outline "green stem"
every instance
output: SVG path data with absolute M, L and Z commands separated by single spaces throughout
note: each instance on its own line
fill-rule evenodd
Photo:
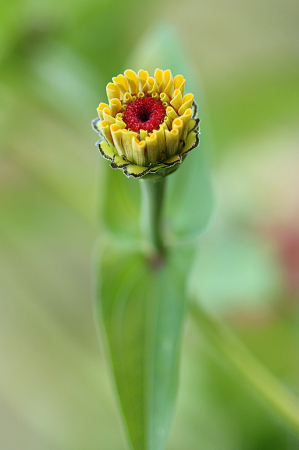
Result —
M 141 186 L 141 218 L 140 222 L 142 233 L 145 239 L 149 243 L 156 253 L 162 255 L 164 252 L 164 245 L 161 233 L 161 223 L 162 211 L 165 188 L 165 178 L 161 178 L 160 180 L 140 180 Z
M 260 363 L 227 327 L 219 322 L 200 307 L 197 301 L 192 304 L 192 314 L 200 330 L 208 341 L 213 347 L 224 362 L 231 368 L 256 392 L 268 409 L 274 415 L 292 432 L 299 438 L 299 403 L 297 398 L 273 375 Z

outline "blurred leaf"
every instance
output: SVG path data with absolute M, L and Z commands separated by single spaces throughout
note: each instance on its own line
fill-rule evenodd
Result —
M 124 234 L 131 237 L 137 238 L 139 235 L 139 218 L 140 196 L 140 189 L 139 182 L 133 178 L 128 179 L 121 170 L 111 169 L 107 160 L 101 161 L 105 166 L 105 179 L 101 178 L 99 181 L 98 191 L 99 189 L 101 203 L 100 214 L 101 218 L 111 231 L 117 234 Z M 103 159 L 99 154 L 99 158 Z
M 206 165 L 205 159 L 201 146 L 190 153 L 180 168 L 172 175 L 168 179 L 168 193 L 166 205 L 166 216 L 169 228 L 178 236 L 183 238 L 196 236 L 204 230 L 207 224 L 211 214 L 213 205 L 213 198 L 210 180 Z
M 253 311 L 257 314 L 263 312 L 277 301 L 277 297 L 283 288 L 283 282 L 278 263 L 275 259 L 275 251 L 265 239 L 253 234 L 250 236 L 248 232 L 246 234 L 226 226 L 225 232 L 219 233 L 219 228 L 215 233 L 210 233 L 209 238 L 201 242 L 200 249 L 197 254 L 189 282 L 191 291 L 201 298 L 201 303 L 210 310 L 233 311 L 235 314 L 242 311 Z
M 105 333 L 106 348 L 111 364 L 112 371 L 126 425 L 127 434 L 134 450 L 161 450 L 165 448 L 173 414 L 174 403 L 177 389 L 178 363 L 181 342 L 182 326 L 185 310 L 185 280 L 183 276 L 190 255 L 181 251 L 169 255 L 165 264 L 152 267 L 143 255 L 133 249 L 126 249 L 106 244 L 103 248 L 99 248 L 100 260 L 97 276 L 97 315 L 101 328 Z
M 137 72 L 141 68 L 148 70 L 153 77 L 154 72 L 157 67 L 165 70 L 170 69 L 174 75 L 179 74 L 183 74 L 186 80 L 186 91 L 190 91 L 194 93 L 197 102 L 201 105 L 202 101 L 199 75 L 195 76 L 195 70 L 191 62 L 188 57 L 188 53 L 182 47 L 176 28 L 168 23 L 158 23 L 147 33 L 139 40 L 137 45 L 128 60 L 126 69 L 129 68 Z

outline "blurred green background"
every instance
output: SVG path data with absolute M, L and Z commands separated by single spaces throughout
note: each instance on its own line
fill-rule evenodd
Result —
M 99 103 L 106 100 L 105 87 L 112 77 L 122 72 L 141 41 L 155 34 L 155 30 L 171 28 L 176 31 L 202 96 L 199 112 L 202 120 L 202 143 L 211 167 L 216 206 L 209 227 L 202 237 L 196 264 L 196 281 L 204 304 L 229 324 L 252 351 L 278 377 L 299 395 L 298 323 L 299 259 L 299 5 L 297 0 L 238 1 L 234 0 L 169 1 L 146 3 L 135 1 L 82 0 L 66 1 L 2 0 L 0 7 L 0 265 L 0 448 L 4 450 L 69 450 L 124 449 L 116 407 L 92 316 L 91 257 L 94 242 L 99 232 L 96 199 L 110 193 L 100 191 L 96 194 L 97 178 L 104 177 L 106 164 L 94 145 L 97 137 L 89 125 Z M 210 355 L 190 320 L 185 333 L 181 371 L 181 382 L 176 415 L 168 450 L 241 450 L 296 450 L 299 444 L 259 403 L 251 392 L 223 369 Z

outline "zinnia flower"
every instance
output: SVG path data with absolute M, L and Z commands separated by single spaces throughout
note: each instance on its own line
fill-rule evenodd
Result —
M 165 176 L 174 171 L 184 159 L 187 153 L 199 145 L 199 120 L 196 116 L 197 106 L 193 98 L 193 94 L 184 94 L 185 80 L 181 74 L 173 77 L 170 70 L 163 71 L 157 68 L 154 77 L 149 77 L 148 72 L 141 70 L 137 74 L 131 70 L 126 70 L 124 74 L 113 78 L 113 83 L 108 83 L 106 90 L 109 104 L 101 103 L 97 109 L 99 117 L 93 120 L 92 125 L 101 137 L 97 144 L 102 155 L 109 160 L 112 168 L 122 169 L 127 177 L 148 177 L 156 174 L 155 178 Z

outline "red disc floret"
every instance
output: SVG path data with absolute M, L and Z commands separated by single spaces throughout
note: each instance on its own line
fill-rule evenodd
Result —
M 155 129 L 159 129 L 160 124 L 164 122 L 164 119 L 166 115 L 166 109 L 163 105 L 160 99 L 156 99 L 152 97 L 142 97 L 137 99 L 128 105 L 126 110 L 124 113 L 123 119 L 126 124 L 126 128 L 138 133 L 139 133 L 141 129 L 151 132 Z

